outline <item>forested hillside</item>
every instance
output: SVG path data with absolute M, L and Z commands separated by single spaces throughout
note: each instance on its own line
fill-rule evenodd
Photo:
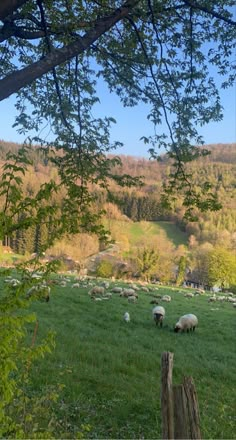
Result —
M 183 209 L 181 205 L 181 195 L 177 200 L 172 211 L 168 210 L 162 206 L 160 196 L 162 183 L 170 173 L 170 163 L 163 154 L 161 161 L 157 161 L 121 155 L 122 167 L 117 166 L 116 173 L 120 174 L 124 173 L 133 176 L 142 176 L 143 185 L 134 188 L 125 188 L 117 190 L 115 183 L 111 184 L 111 190 L 109 196 L 94 186 L 93 190 L 97 193 L 97 201 L 93 209 L 106 208 L 109 219 L 120 217 L 120 213 L 134 221 L 171 221 L 190 237 L 190 244 L 196 242 L 200 243 L 208 242 L 214 245 L 221 244 L 228 247 L 235 246 L 236 240 L 236 144 L 225 145 L 219 144 L 206 147 L 212 152 L 209 156 L 191 163 L 188 165 L 193 181 L 197 182 L 201 179 L 208 180 L 222 205 L 222 210 L 215 212 L 198 213 L 198 221 L 190 222 L 183 219 Z M 39 148 L 35 147 L 31 154 L 32 164 L 25 175 L 24 186 L 25 195 L 32 195 L 41 183 L 56 177 L 56 170 Z M 21 253 L 28 252 L 37 252 L 41 244 L 46 241 L 50 231 L 47 225 L 40 224 L 33 228 L 29 228 L 26 232 L 17 232 L 8 244 L 17 252 Z M 3 165 L 8 151 L 16 151 L 20 145 L 0 141 L 0 164 Z M 63 206 L 63 194 L 58 194 L 54 196 Z

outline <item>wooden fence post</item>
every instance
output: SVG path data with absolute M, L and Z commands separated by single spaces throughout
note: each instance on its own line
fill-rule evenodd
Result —
M 199 439 L 197 440 L 201 439 L 200 424 L 199 408 L 198 405 L 196 389 L 193 381 L 192 377 L 184 377 L 184 379 L 183 384 L 187 400 L 188 414 L 189 434 L 189 438 L 194 440 Z
M 185 387 L 181 384 L 182 385 L 177 385 L 173 386 L 174 411 L 174 439 L 190 439 L 188 425 L 188 415 L 187 400 L 184 388 Z
M 161 402 L 162 424 L 162 440 L 168 440 L 174 438 L 174 429 L 173 406 L 173 401 L 172 380 L 173 358 L 173 353 L 167 352 L 163 352 L 161 360 L 161 369 L 162 373 L 161 378 Z
M 162 426 L 162 440 L 181 439 L 201 440 L 200 423 L 199 410 L 196 391 L 192 377 L 184 377 L 183 384 L 175 386 L 172 386 L 173 353 L 167 352 L 163 352 L 161 359 L 161 404 Z

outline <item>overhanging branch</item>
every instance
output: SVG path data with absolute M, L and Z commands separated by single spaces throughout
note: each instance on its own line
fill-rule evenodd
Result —
M 93 43 L 118 22 L 127 16 L 135 5 L 140 2 L 137 0 L 129 0 L 124 3 L 123 7 L 116 9 L 112 14 L 96 20 L 94 28 L 90 30 L 82 37 L 80 37 L 73 42 L 59 49 L 55 49 L 50 53 L 40 60 L 30 65 L 7 76 L 0 81 L 0 101 L 8 97 L 12 94 L 18 91 L 23 87 L 31 84 L 35 80 L 41 77 L 55 67 L 65 62 L 82 53 L 91 46 L 92 42 Z
M 1 0 L 0 5 L 0 20 L 3 20 L 10 15 L 19 8 L 19 7 L 28 2 L 28 0 Z

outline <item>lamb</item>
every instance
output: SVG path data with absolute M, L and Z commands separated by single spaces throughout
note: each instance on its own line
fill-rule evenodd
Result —
M 174 330 L 176 332 L 183 332 L 186 330 L 187 332 L 192 331 L 194 331 L 196 326 L 198 325 L 198 318 L 193 314 L 186 314 L 188 315 L 183 315 L 176 324 Z
M 153 317 L 155 321 L 157 326 L 158 326 L 158 322 L 160 325 L 161 328 L 163 324 L 163 320 L 165 316 L 165 311 L 164 307 L 160 306 L 155 306 L 152 311 Z
M 130 322 L 130 314 L 127 312 L 126 311 L 123 317 L 123 318 L 126 322 Z

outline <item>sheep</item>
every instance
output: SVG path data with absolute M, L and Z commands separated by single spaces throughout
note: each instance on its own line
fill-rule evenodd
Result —
M 176 332 L 183 332 L 186 330 L 187 332 L 192 331 L 194 331 L 196 326 L 198 325 L 198 318 L 193 314 L 186 314 L 188 315 L 183 315 L 176 324 L 174 330 Z
M 113 293 L 122 293 L 123 290 L 122 287 L 115 286 L 112 290 Z
M 72 288 L 80 288 L 80 284 L 78 283 L 74 283 L 72 286 Z
M 194 296 L 194 294 L 190 292 L 189 292 L 185 294 L 184 297 L 189 298 L 193 298 Z
M 110 283 L 106 281 L 105 281 L 101 284 L 102 286 L 102 287 L 106 288 L 104 289 L 109 289 L 110 285 Z
M 160 323 L 160 327 L 162 327 L 163 323 L 163 320 L 165 316 L 165 311 L 164 307 L 160 306 L 155 306 L 152 311 L 153 317 L 155 321 L 157 326 L 158 326 L 158 323 Z
M 87 293 L 91 296 L 92 295 L 96 295 L 98 294 L 103 295 L 105 291 L 105 288 L 101 286 L 95 286 Z
M 216 296 L 212 296 L 208 298 L 208 302 L 213 302 L 217 301 L 217 300 Z
M 159 304 L 159 301 L 156 299 L 154 299 L 150 301 L 150 304 Z
M 124 321 L 126 322 L 130 322 L 130 314 L 127 312 L 126 311 L 123 317 Z
M 32 297 L 30 296 L 35 293 L 40 299 L 42 296 L 42 294 L 44 294 L 44 298 L 46 302 L 49 302 L 50 298 L 50 293 L 51 289 L 44 281 L 43 283 L 33 286 L 27 291 L 26 297 L 28 298 Z
M 236 302 L 236 298 L 230 297 L 228 297 L 227 301 L 233 303 L 235 303 Z
M 136 293 L 134 289 L 130 288 L 124 288 L 123 293 L 122 291 L 122 295 L 126 297 L 135 295 Z
M 171 296 L 167 295 L 163 295 L 165 296 L 162 296 L 161 300 L 166 302 L 170 302 L 171 300 Z
M 133 303 L 137 301 L 137 296 L 131 295 L 133 296 L 128 296 L 128 302 L 133 302 Z

